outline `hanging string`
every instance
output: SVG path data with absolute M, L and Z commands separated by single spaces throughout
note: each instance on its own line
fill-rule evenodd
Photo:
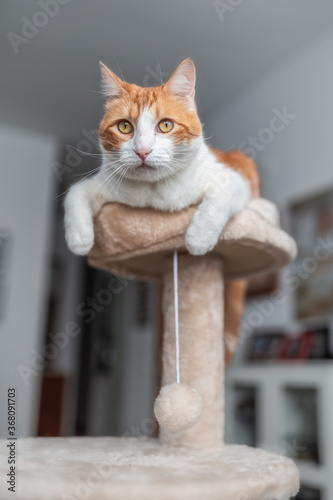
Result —
M 174 308 L 175 330 L 175 336 L 176 358 L 176 378 L 178 384 L 180 381 L 180 373 L 179 350 L 179 328 L 178 305 L 178 253 L 176 248 L 173 254 L 173 270 L 174 292 Z

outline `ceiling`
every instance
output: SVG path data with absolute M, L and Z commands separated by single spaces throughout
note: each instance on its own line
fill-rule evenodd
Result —
M 3 0 L 0 5 L 0 28 L 1 32 L 0 55 L 1 66 L 0 89 L 0 121 L 55 135 L 66 141 L 79 141 L 83 129 L 97 128 L 102 112 L 103 100 L 99 90 L 99 73 L 98 60 L 102 61 L 127 80 L 139 84 L 156 85 L 158 77 L 154 77 L 159 64 L 166 77 L 184 57 L 192 57 L 197 67 L 197 100 L 200 113 L 204 121 L 209 121 L 210 113 L 218 108 L 222 108 L 244 88 L 252 84 L 272 69 L 297 53 L 333 27 L 333 0 L 238 0 L 238 6 L 230 7 L 235 1 L 221 0 L 219 4 L 229 6 L 221 20 L 211 0 L 63 0 L 56 15 L 46 17 L 46 23 L 25 43 L 21 43 L 16 55 L 8 38 L 8 33 L 22 34 L 23 17 L 43 23 L 45 19 L 35 14 L 42 10 L 37 1 L 14 2 L 10 0 Z

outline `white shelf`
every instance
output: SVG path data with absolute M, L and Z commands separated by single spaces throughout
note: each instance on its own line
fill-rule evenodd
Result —
M 270 451 L 290 456 L 286 440 L 286 416 L 285 412 L 286 396 L 286 389 L 316 389 L 317 395 L 318 442 L 321 463 L 317 464 L 304 461 L 297 461 L 297 452 L 293 458 L 299 467 L 302 484 L 322 490 L 322 500 L 331 500 L 333 488 L 333 361 L 315 361 L 306 363 L 284 362 L 249 363 L 245 365 L 231 366 L 227 369 L 226 378 L 226 442 L 233 442 L 237 441 L 237 430 L 234 410 L 237 400 L 236 387 L 253 387 L 256 391 L 256 426 L 257 446 Z
M 323 376 L 333 376 L 333 360 L 319 361 L 321 362 L 314 361 L 306 363 L 283 362 L 275 363 L 268 362 L 258 363 L 249 363 L 245 365 L 236 366 L 230 366 L 227 370 L 227 379 L 235 380 L 240 378 L 243 382 L 245 377 L 255 381 L 263 381 L 263 376 L 266 377 L 268 373 L 279 381 L 285 382 L 294 381 L 301 382 L 305 378 L 307 382 L 313 379 L 315 383 L 323 380 Z

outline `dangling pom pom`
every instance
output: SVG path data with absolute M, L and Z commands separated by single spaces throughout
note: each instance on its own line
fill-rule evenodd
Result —
M 174 383 L 166 385 L 162 388 L 154 404 L 154 412 L 159 425 L 164 429 L 172 431 L 179 431 L 187 429 L 199 421 L 202 415 L 203 407 L 201 396 L 195 389 L 186 384 L 180 383 Z

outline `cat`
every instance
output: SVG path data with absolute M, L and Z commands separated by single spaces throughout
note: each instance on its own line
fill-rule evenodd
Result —
M 105 112 L 99 131 L 103 162 L 98 173 L 72 186 L 65 197 L 65 233 L 68 246 L 77 255 L 87 255 L 94 244 L 93 218 L 105 202 L 118 202 L 137 207 L 151 207 L 158 210 L 170 212 L 179 211 L 190 205 L 199 205 L 185 233 L 185 244 L 190 254 L 202 255 L 212 250 L 216 244 L 220 234 L 229 219 L 243 209 L 252 197 L 259 196 L 259 177 L 255 163 L 240 151 L 223 152 L 208 146 L 204 139 L 195 101 L 195 85 L 196 73 L 194 64 L 191 59 L 185 59 L 177 68 L 166 83 L 156 87 L 142 87 L 124 82 L 107 68 L 104 64 L 100 63 L 103 88 L 106 99 Z M 240 282 L 234 292 L 243 296 L 244 283 Z
M 230 218 L 245 207 L 251 198 L 259 195 L 259 176 L 254 162 L 239 151 L 222 152 L 210 147 L 205 142 L 194 99 L 195 89 L 195 68 L 192 60 L 186 59 L 180 64 L 167 82 L 161 86 L 145 88 L 123 82 L 105 66 L 101 63 L 102 80 L 106 99 L 105 113 L 100 126 L 100 143 L 103 156 L 103 164 L 98 173 L 72 186 L 65 198 L 65 229 L 68 246 L 77 255 L 87 255 L 94 242 L 93 218 L 104 203 L 114 201 L 137 207 L 152 207 L 158 210 L 171 212 L 178 211 L 190 205 L 199 204 L 185 235 L 186 247 L 192 255 L 202 255 L 213 249 L 223 228 Z

